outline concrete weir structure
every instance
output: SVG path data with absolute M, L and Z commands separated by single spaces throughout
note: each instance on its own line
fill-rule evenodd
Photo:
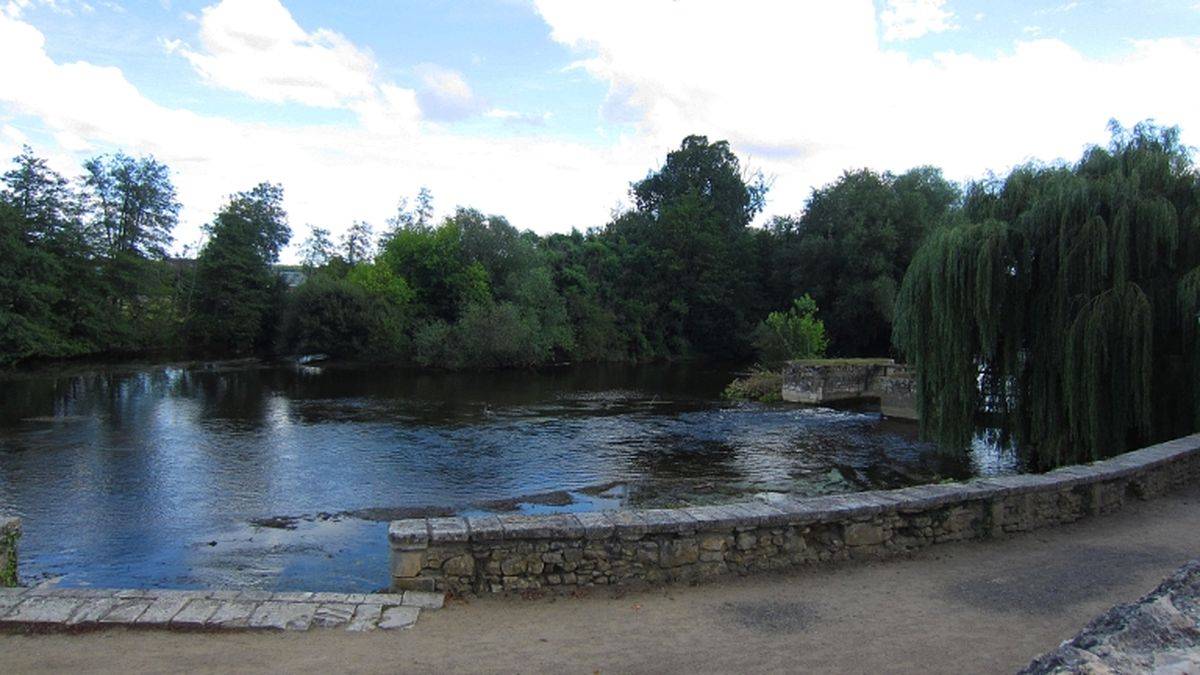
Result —
M 802 360 L 789 362 L 783 372 L 782 397 L 784 401 L 817 405 L 842 401 L 879 399 L 883 416 L 917 420 L 914 376 L 909 366 L 896 364 L 892 359 L 834 359 L 830 360 Z
M 398 520 L 390 523 L 391 587 L 395 590 L 433 590 L 460 593 L 483 593 L 544 588 L 568 591 L 574 587 L 688 581 L 851 559 L 884 558 L 946 542 L 997 537 L 1068 523 L 1118 510 L 1129 500 L 1148 499 L 1200 479 L 1200 437 L 1200 433 L 1086 465 L 1066 467 L 1044 474 L 1030 474 L 816 498 L 781 497 L 720 506 L 542 515 L 499 515 Z

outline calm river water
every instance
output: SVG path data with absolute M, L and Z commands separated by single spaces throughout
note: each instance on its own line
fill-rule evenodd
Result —
M 22 516 L 21 564 L 24 581 L 76 586 L 245 587 L 284 590 L 374 591 L 387 586 L 387 520 L 410 515 L 494 512 L 543 512 L 716 503 L 767 491 L 817 495 L 1014 471 L 1018 461 L 981 439 L 969 453 L 949 456 L 916 439 L 915 424 L 881 420 L 875 411 L 817 409 L 789 405 L 731 404 L 718 399 L 732 372 L 708 366 L 575 367 L 533 372 L 438 374 L 345 367 L 219 365 L 106 369 L 74 374 L 23 376 L 0 381 L 0 513 Z

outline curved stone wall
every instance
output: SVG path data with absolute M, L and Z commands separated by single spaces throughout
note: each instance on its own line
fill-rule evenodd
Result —
M 535 516 L 512 515 L 398 520 L 390 524 L 392 588 L 465 593 L 637 583 L 679 582 L 848 559 L 886 557 L 946 542 L 991 537 L 1061 524 L 1114 511 L 1131 499 L 1147 499 L 1200 478 L 1200 434 L 1137 450 L 1103 462 L 1064 468 L 1041 475 L 1022 475 L 816 498 L 759 500 L 730 505 Z

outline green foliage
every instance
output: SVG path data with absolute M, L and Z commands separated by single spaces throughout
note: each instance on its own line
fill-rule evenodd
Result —
M 748 374 L 737 378 L 727 386 L 723 392 L 723 398 L 728 400 L 745 401 L 756 401 L 766 403 L 781 401 L 783 379 L 781 371 L 758 367 Z
M 1004 179 L 969 186 L 961 218 L 931 236 L 915 257 L 903 281 L 897 305 L 896 343 L 917 369 L 923 432 L 948 445 L 964 445 L 969 439 L 977 412 L 998 413 L 1040 466 L 1102 457 L 1192 430 L 1196 423 L 1196 319 L 1198 288 L 1194 272 L 1200 264 L 1200 179 L 1175 130 L 1142 125 L 1128 132 L 1114 126 L 1110 147 L 1089 149 L 1074 166 L 1025 166 Z
M 700 355 L 724 359 L 743 358 L 750 353 L 749 334 L 768 306 L 762 297 L 755 236 L 746 226 L 762 208 L 766 187 L 760 177 L 745 178 L 738 160 L 725 142 L 709 143 L 704 136 L 688 136 L 677 150 L 670 153 L 663 167 L 630 187 L 636 210 L 618 215 L 603 231 L 589 233 L 585 242 L 573 242 L 568 250 L 581 259 L 560 261 L 559 278 L 568 280 L 575 294 L 571 311 L 594 322 L 601 334 L 599 340 L 580 338 L 576 344 L 590 345 L 589 351 L 621 354 L 632 361 Z M 596 289 L 579 282 L 580 272 L 596 275 Z M 611 321 L 617 326 L 615 337 L 606 329 Z
M 394 231 L 374 267 L 405 284 L 411 299 L 412 315 L 418 319 L 412 338 L 412 359 L 421 366 L 446 368 L 528 366 L 552 362 L 573 348 L 573 334 L 567 309 L 536 237 L 520 233 L 503 218 L 461 208 L 437 227 L 410 226 Z
M 823 322 L 817 318 L 817 303 L 807 294 L 793 301 L 793 305 L 787 312 L 771 312 L 764 321 L 759 324 L 754 333 L 754 343 L 762 358 L 769 363 L 779 363 L 787 360 L 820 358 L 824 356 L 829 343 Z
M 351 279 L 338 279 L 328 275 L 317 275 L 303 282 L 291 295 L 284 323 L 287 349 L 293 353 L 323 353 L 331 356 L 378 361 L 396 360 L 407 352 L 407 327 L 406 304 L 401 298 L 404 292 L 383 284 L 375 289 Z M 404 287 L 402 281 L 394 286 Z
M 282 187 L 263 182 L 251 190 L 234 195 L 207 228 L 210 239 L 201 252 L 197 262 L 195 314 L 191 319 L 190 336 L 195 347 L 209 353 L 242 354 L 267 349 L 274 343 L 284 291 L 283 283 L 271 268 L 291 235 L 282 204 Z
M 18 542 L 21 535 L 20 529 L 13 529 L 0 531 L 0 556 L 0 588 L 19 586 L 18 565 Z
M 863 170 L 843 174 L 836 182 L 814 191 L 801 218 L 777 218 L 767 226 L 774 243 L 770 250 L 769 283 L 773 295 L 782 303 L 803 293 L 811 294 L 822 309 L 834 352 L 842 356 L 881 356 L 888 353 L 897 288 L 915 251 L 927 233 L 945 219 L 959 198 L 957 188 L 943 178 L 939 170 L 923 166 L 898 176 Z
M 0 366 L 32 359 L 59 358 L 106 352 L 140 351 L 172 345 L 178 329 L 172 276 L 163 258 L 178 209 L 167 168 L 150 158 L 136 159 L 122 155 L 89 160 L 82 193 L 74 191 L 69 183 L 26 147 L 3 177 L 4 188 L 0 195 L 0 328 Z

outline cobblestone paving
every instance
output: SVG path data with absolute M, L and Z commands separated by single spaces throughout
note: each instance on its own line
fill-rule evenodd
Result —
M 0 588 L 0 629 L 74 629 L 123 625 L 134 627 L 223 630 L 227 629 L 304 631 L 313 628 L 333 628 L 355 631 L 406 629 L 415 624 L 421 611 L 441 609 L 445 597 L 440 593 L 412 591 L 385 594 L 358 594 L 294 592 L 279 593 L 227 590 L 205 591 L 92 589 L 86 588 Z

